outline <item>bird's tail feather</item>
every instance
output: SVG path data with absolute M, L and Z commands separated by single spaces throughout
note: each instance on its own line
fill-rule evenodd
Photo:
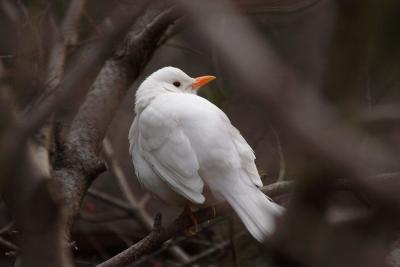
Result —
M 280 206 L 272 201 L 255 186 L 248 186 L 247 194 L 233 194 L 232 191 L 228 191 L 222 192 L 225 198 L 238 215 L 252 236 L 259 241 L 262 242 L 265 237 L 273 232 L 275 227 L 275 217 L 283 213 L 284 209 Z

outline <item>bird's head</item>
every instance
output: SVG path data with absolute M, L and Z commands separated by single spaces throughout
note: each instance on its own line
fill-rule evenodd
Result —
M 165 67 L 158 70 L 147 77 L 142 83 L 139 87 L 136 93 L 136 109 L 142 109 L 150 103 L 152 99 L 158 95 L 168 92 L 183 93 L 189 93 L 196 94 L 198 89 L 216 78 L 215 76 L 202 76 L 195 78 L 189 76 L 181 70 L 177 68 L 173 67 Z
M 139 89 L 142 87 L 161 90 L 166 91 L 173 92 L 196 93 L 198 89 L 216 78 L 215 76 L 202 76 L 195 78 L 189 76 L 181 70 L 177 68 L 173 67 L 164 67 L 151 74 L 142 84 Z

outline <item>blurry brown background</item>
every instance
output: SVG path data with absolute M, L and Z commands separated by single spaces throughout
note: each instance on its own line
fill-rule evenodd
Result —
M 104 156 L 104 148 L 100 153 L 110 167 L 114 163 L 126 177 L 132 194 L 140 200 L 146 193 L 136 180 L 131 159 L 128 153 L 128 131 L 134 116 L 134 96 L 136 88 L 146 76 L 163 66 L 179 67 L 192 77 L 209 74 L 217 76 L 217 80 L 199 93 L 223 109 L 256 152 L 258 169 L 266 184 L 282 181 L 296 181 L 299 186 L 274 199 L 288 207 L 288 212 L 280 221 L 277 233 L 263 247 L 246 234 L 235 238 L 244 228 L 233 216 L 226 216 L 194 236 L 176 243 L 192 258 L 228 240 L 229 244 L 198 260 L 197 266 L 400 266 L 399 250 L 396 245 L 399 221 L 398 173 L 400 116 L 399 91 L 400 7 L 398 1 L 314 0 L 241 0 L 237 1 L 177 1 L 179 15 L 148 62 L 143 60 L 145 66 L 120 103 L 108 128 L 107 139 L 113 151 L 112 155 Z M 19 117 L 40 97 L 46 84 L 47 68 L 55 32 L 52 23 L 59 25 L 72 1 L 16 1 L 0 0 L 0 74 L 2 90 L 7 87 Z M 84 198 L 72 231 L 73 261 L 76 266 L 92 266 L 106 260 L 144 237 L 149 232 L 131 214 L 88 193 Z M 74 41 L 66 49 L 66 70 L 72 69 L 86 60 L 85 53 L 79 54 L 87 46 L 102 40 L 112 10 L 122 6 L 129 17 L 129 6 L 140 5 L 138 1 L 88 0 L 84 5 Z M 62 141 L 85 98 L 86 90 L 77 90 L 58 107 L 54 117 Z M 113 197 L 129 207 L 129 203 L 112 171 L 108 170 L 97 176 L 90 188 Z M 152 219 L 158 211 L 163 213 L 163 225 L 168 225 L 181 211 L 151 198 L 144 209 Z M 165 249 L 138 264 L 142 266 L 186 266 L 169 250 Z M 13 266 L 19 253 L 0 242 L 0 266 Z M 14 221 L 13 208 L 6 202 L 1 204 L 0 227 Z M 18 227 L 14 224 L 0 234 L 12 246 L 18 239 Z M 351 190 L 338 192 L 335 181 L 340 178 L 351 181 Z M 50 157 L 54 167 L 63 153 L 52 147 Z M 148 1 L 136 16 L 143 16 L 156 1 Z M 116 38 L 108 50 L 113 53 L 121 39 Z M 89 76 L 80 85 L 87 88 L 95 75 Z M 105 103 L 98 101 L 99 108 Z

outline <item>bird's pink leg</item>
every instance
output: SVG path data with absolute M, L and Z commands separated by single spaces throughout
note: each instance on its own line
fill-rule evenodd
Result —
M 191 234 L 195 234 L 198 230 L 198 223 L 197 219 L 194 215 L 192 208 L 189 204 L 186 204 L 184 208 L 184 213 L 190 218 L 192 222 L 195 227 L 195 229 L 194 231 L 190 231 Z

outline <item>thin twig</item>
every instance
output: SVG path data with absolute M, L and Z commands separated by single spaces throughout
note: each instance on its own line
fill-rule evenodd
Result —
M 213 247 L 207 249 L 197 255 L 193 256 L 190 262 L 185 263 L 180 265 L 175 266 L 178 267 L 187 267 L 200 262 L 201 261 L 219 252 L 223 252 L 232 245 L 233 240 L 238 238 L 244 234 L 246 232 L 241 232 L 233 237 L 232 241 L 231 242 L 231 240 L 224 241 L 220 243 L 213 245 Z
M 162 246 L 149 254 L 146 255 L 142 257 L 136 261 L 132 264 L 132 267 L 136 266 L 140 266 L 144 263 L 153 259 L 160 254 L 166 250 L 181 243 L 185 241 L 200 243 L 204 246 L 210 247 L 214 246 L 214 244 L 210 242 L 201 241 L 197 239 L 195 239 L 195 234 L 196 236 L 204 230 L 214 226 L 215 225 L 226 219 L 224 218 L 219 218 L 221 219 L 217 219 L 212 222 L 208 223 L 205 225 L 199 225 L 199 227 L 197 227 L 197 232 L 194 234 L 187 234 L 173 237 L 162 244 Z M 194 265 L 192 266 L 196 266 L 198 265 Z
M 99 191 L 91 187 L 88 191 L 88 195 L 89 195 L 98 199 L 106 203 L 124 211 L 128 214 L 133 216 L 137 214 L 136 213 L 135 211 L 130 205 L 123 201 L 119 199 L 104 192 Z
M 274 13 L 281 14 L 285 15 L 286 14 L 296 13 L 312 7 L 320 2 L 322 0 L 301 0 L 297 1 L 266 1 L 266 3 L 261 2 L 254 4 L 247 4 L 246 1 L 240 1 L 242 6 L 247 13 L 254 14 L 269 14 Z
M 10 221 L 9 223 L 4 226 L 4 227 L 0 229 L 0 235 L 1 235 L 11 230 L 14 225 L 14 221 Z
M 114 152 L 110 142 L 107 138 L 103 142 L 104 154 L 107 162 L 109 162 L 109 167 L 115 178 L 116 179 L 120 189 L 134 212 L 136 213 L 136 217 L 146 230 L 152 230 L 153 221 L 152 217 L 148 214 L 146 210 L 142 208 L 140 202 L 131 190 L 126 177 L 122 169 L 115 158 Z
M 279 158 L 279 164 L 280 168 L 279 169 L 279 173 L 277 181 L 279 182 L 284 180 L 285 179 L 286 167 L 285 160 L 282 147 L 281 141 L 279 136 L 276 130 L 271 126 L 271 129 L 274 135 L 276 140 L 276 144 Z
M 47 88 L 44 93 L 46 95 L 58 85 L 63 77 L 64 67 L 66 60 L 68 46 L 75 44 L 77 41 L 77 36 L 78 24 L 82 15 L 86 1 L 87 0 L 75 0 L 71 1 L 65 17 L 62 23 L 61 28 L 61 32 L 59 32 L 52 16 L 51 21 L 54 36 L 53 39 L 54 44 L 50 54 L 48 67 L 47 72 Z
M 0 245 L 1 245 L 7 248 L 8 249 L 13 250 L 11 251 L 16 251 L 18 249 L 16 245 L 15 245 L 9 241 L 5 240 L 4 238 L 0 237 Z
M 125 243 L 125 245 L 129 247 L 130 246 L 134 243 L 132 239 L 127 237 L 127 234 L 122 231 L 121 228 L 113 224 L 108 224 L 107 227 L 110 231 L 114 233 L 117 237 Z
M 140 198 L 139 205 L 141 208 L 145 208 L 147 204 L 151 198 L 150 194 L 146 193 L 141 199 Z
M 81 212 L 78 217 L 84 221 L 92 223 L 100 223 L 111 222 L 119 220 L 124 220 L 129 219 L 132 217 L 124 213 L 117 213 L 111 214 L 109 213 L 92 215 L 84 212 Z
M 193 256 L 190 262 L 176 266 L 177 267 L 187 267 L 199 262 L 209 257 L 218 252 L 223 252 L 229 247 L 233 245 L 234 240 L 235 240 L 241 237 L 245 234 L 245 231 L 241 231 L 241 232 L 235 235 L 232 239 L 225 241 L 222 242 L 218 244 L 212 245 L 214 246 L 202 252 L 197 255 Z

